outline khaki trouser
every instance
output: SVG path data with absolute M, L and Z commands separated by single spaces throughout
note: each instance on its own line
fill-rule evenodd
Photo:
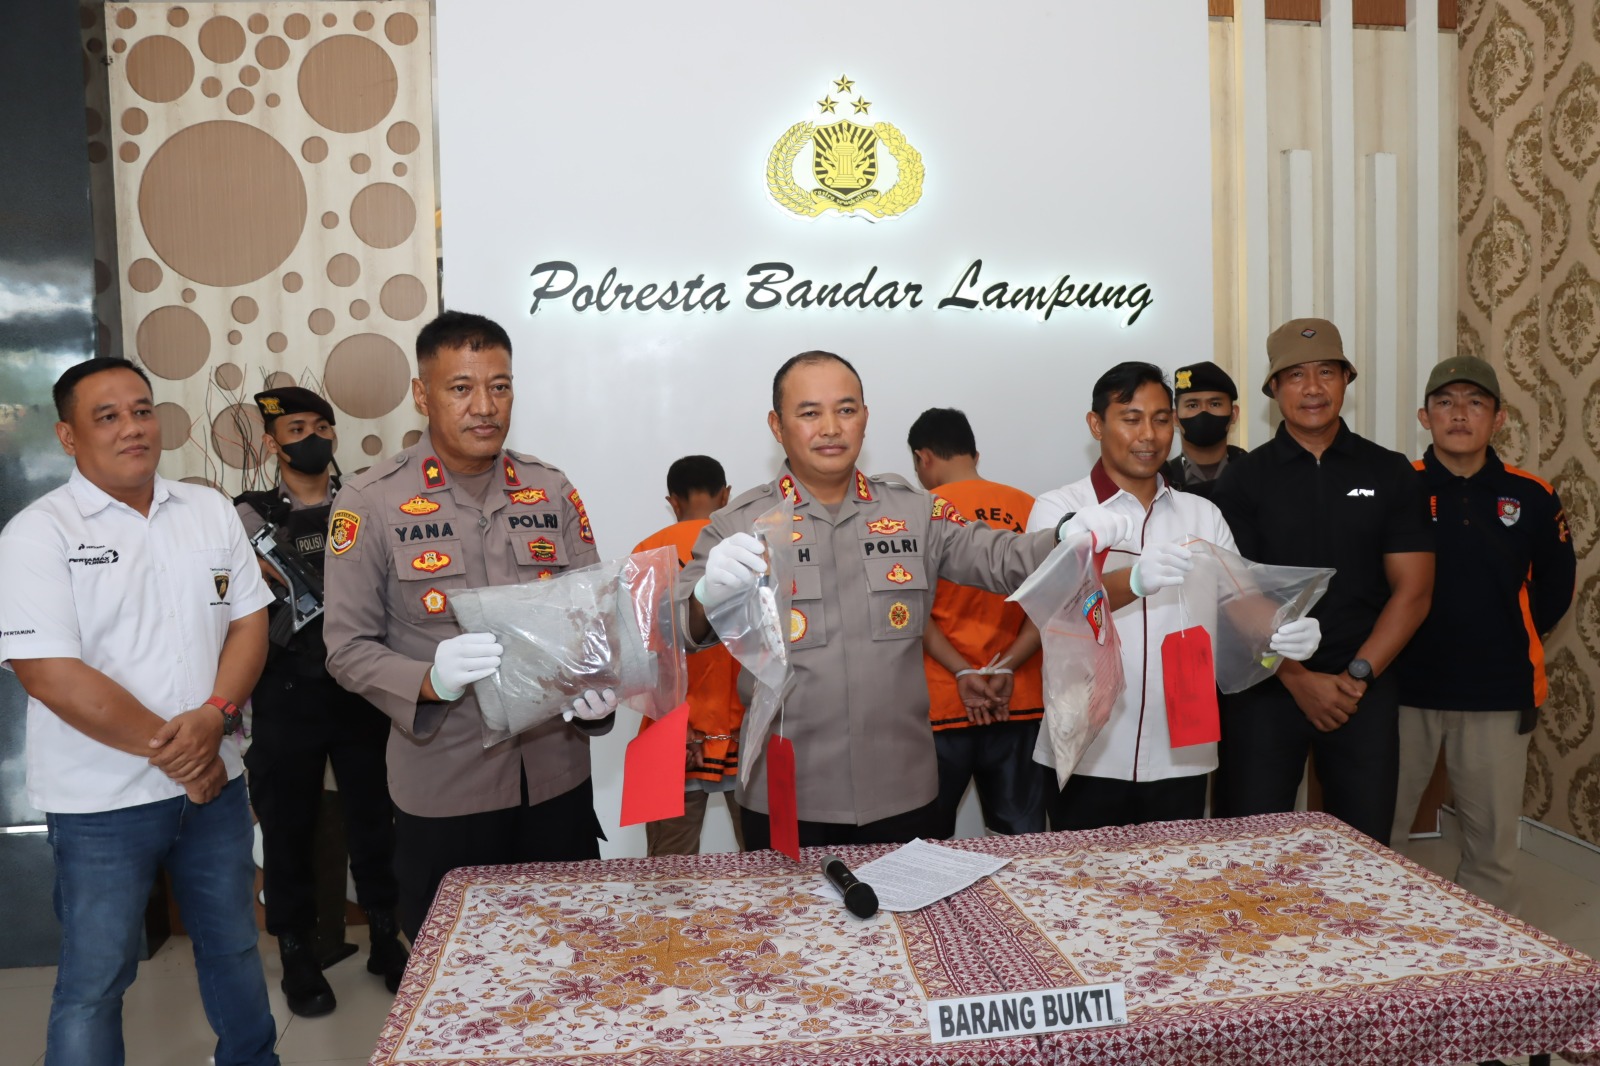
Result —
M 646 823 L 647 853 L 650 857 L 662 855 L 699 855 L 702 829 L 710 793 L 697 789 L 685 792 L 685 814 L 679 817 Z M 725 799 L 732 822 L 735 837 L 739 850 L 743 851 L 743 835 L 740 811 L 733 790 L 720 793 Z
M 1515 913 L 1517 897 L 1514 874 L 1529 735 L 1518 735 L 1519 711 L 1441 711 L 1402 706 L 1399 714 L 1400 768 L 1395 821 L 1390 841 L 1398 849 L 1406 842 L 1422 796 L 1432 775 L 1441 743 L 1445 752 L 1446 768 L 1462 833 L 1461 861 L 1454 879 L 1459 885 L 1502 909 Z

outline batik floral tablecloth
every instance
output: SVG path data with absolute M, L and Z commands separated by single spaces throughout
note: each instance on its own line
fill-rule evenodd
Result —
M 371 1063 L 669 1066 L 1020 1064 L 1024 1066 L 1461 1063 L 1555 1049 L 1572 1061 L 1600 1063 L 1600 965 L 1322 814 L 1292 814 L 957 842 L 951 845 L 1013 859 L 994 876 L 920 913 L 858 920 L 813 892 L 820 852 L 808 850 L 801 865 L 773 853 L 462 869 L 446 877 Z M 1126 1026 L 1024 1039 L 931 1045 L 926 1034 L 925 999 L 1123 981 L 1130 1015 Z M 891 849 L 838 849 L 853 866 Z
M 1600 965 L 1379 845 L 1331 816 L 1303 813 L 983 841 L 982 850 L 1014 858 L 992 878 L 948 901 L 949 916 L 986 947 L 986 959 L 1009 988 L 1042 988 L 1124 981 L 1129 1015 L 1128 1026 L 1043 1037 L 1048 1064 L 1228 1064 L 1460 1063 L 1556 1049 L 1573 1061 L 1600 1061 Z
M 1033 1039 L 933 1046 L 926 1035 L 925 999 L 1003 991 L 977 943 L 954 922 L 937 920 L 943 906 L 915 914 L 854 919 L 838 903 L 813 894 L 821 852 L 807 852 L 801 865 L 773 853 L 471 868 L 451 872 L 439 890 L 372 1063 L 546 1064 L 576 1062 L 662 1066 L 754 1066 L 759 1063 L 893 1064 L 1042 1066 L 1040 1045 Z M 858 861 L 888 849 L 839 849 Z

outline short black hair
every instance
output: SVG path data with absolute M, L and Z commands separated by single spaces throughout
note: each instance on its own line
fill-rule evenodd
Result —
M 512 352 L 512 343 L 507 333 L 499 324 L 484 316 L 465 312 L 446 310 L 419 330 L 415 346 L 419 374 L 424 363 L 432 360 L 440 349 L 467 348 L 474 351 L 498 347 L 504 349 L 508 354 Z
M 911 426 L 908 435 L 908 445 L 911 451 L 916 452 L 926 448 L 940 459 L 947 460 L 959 455 L 976 457 L 978 453 L 974 434 L 967 416 L 961 410 L 953 408 L 930 408 L 921 413 Z
M 1173 390 L 1167 382 L 1161 368 L 1151 363 L 1139 361 L 1129 361 L 1118 364 L 1107 371 L 1095 382 L 1092 395 L 1092 410 L 1097 416 L 1104 417 L 1111 403 L 1127 404 L 1131 402 L 1136 391 L 1148 383 L 1160 384 L 1166 393 L 1170 406 L 1174 401 Z
M 667 493 L 685 500 L 695 491 L 716 495 L 727 485 L 724 469 L 718 461 L 711 457 L 703 455 L 691 455 L 680 458 L 672 463 L 667 472 Z
M 143 369 L 127 359 L 108 357 L 96 357 L 74 364 L 62 373 L 53 386 L 53 398 L 59 420 L 65 422 L 70 420 L 77 383 L 97 373 L 118 369 L 132 371 L 143 380 L 147 388 L 151 388 L 150 379 Z
M 772 396 L 772 410 L 781 416 L 782 389 L 784 381 L 791 370 L 798 366 L 812 365 L 828 361 L 840 363 L 856 377 L 859 391 L 865 392 L 861 387 L 861 377 L 852 364 L 846 359 L 834 353 L 820 350 L 803 352 L 788 359 L 778 370 L 773 379 Z

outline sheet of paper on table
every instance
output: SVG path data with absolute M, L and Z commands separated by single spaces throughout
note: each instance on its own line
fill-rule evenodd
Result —
M 858 880 L 872 887 L 878 898 L 880 910 L 894 912 L 910 912 L 926 907 L 963 889 L 1004 867 L 1010 861 L 1005 858 L 958 850 L 928 842 L 918 838 L 890 853 L 852 870 Z M 842 896 L 830 882 L 824 880 L 813 890 L 819 895 L 842 901 Z

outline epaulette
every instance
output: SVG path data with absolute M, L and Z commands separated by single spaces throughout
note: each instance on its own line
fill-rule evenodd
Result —
M 870 481 L 884 484 L 919 492 L 923 490 L 916 486 L 911 485 L 909 481 L 900 474 L 891 472 L 868 475 Z
M 764 483 L 746 491 L 731 500 L 724 510 L 735 510 L 767 497 L 776 495 L 776 491 L 772 483 Z
M 390 457 L 376 461 L 362 472 L 345 478 L 341 487 L 362 490 L 395 475 L 406 468 L 417 455 L 415 447 L 401 451 Z

